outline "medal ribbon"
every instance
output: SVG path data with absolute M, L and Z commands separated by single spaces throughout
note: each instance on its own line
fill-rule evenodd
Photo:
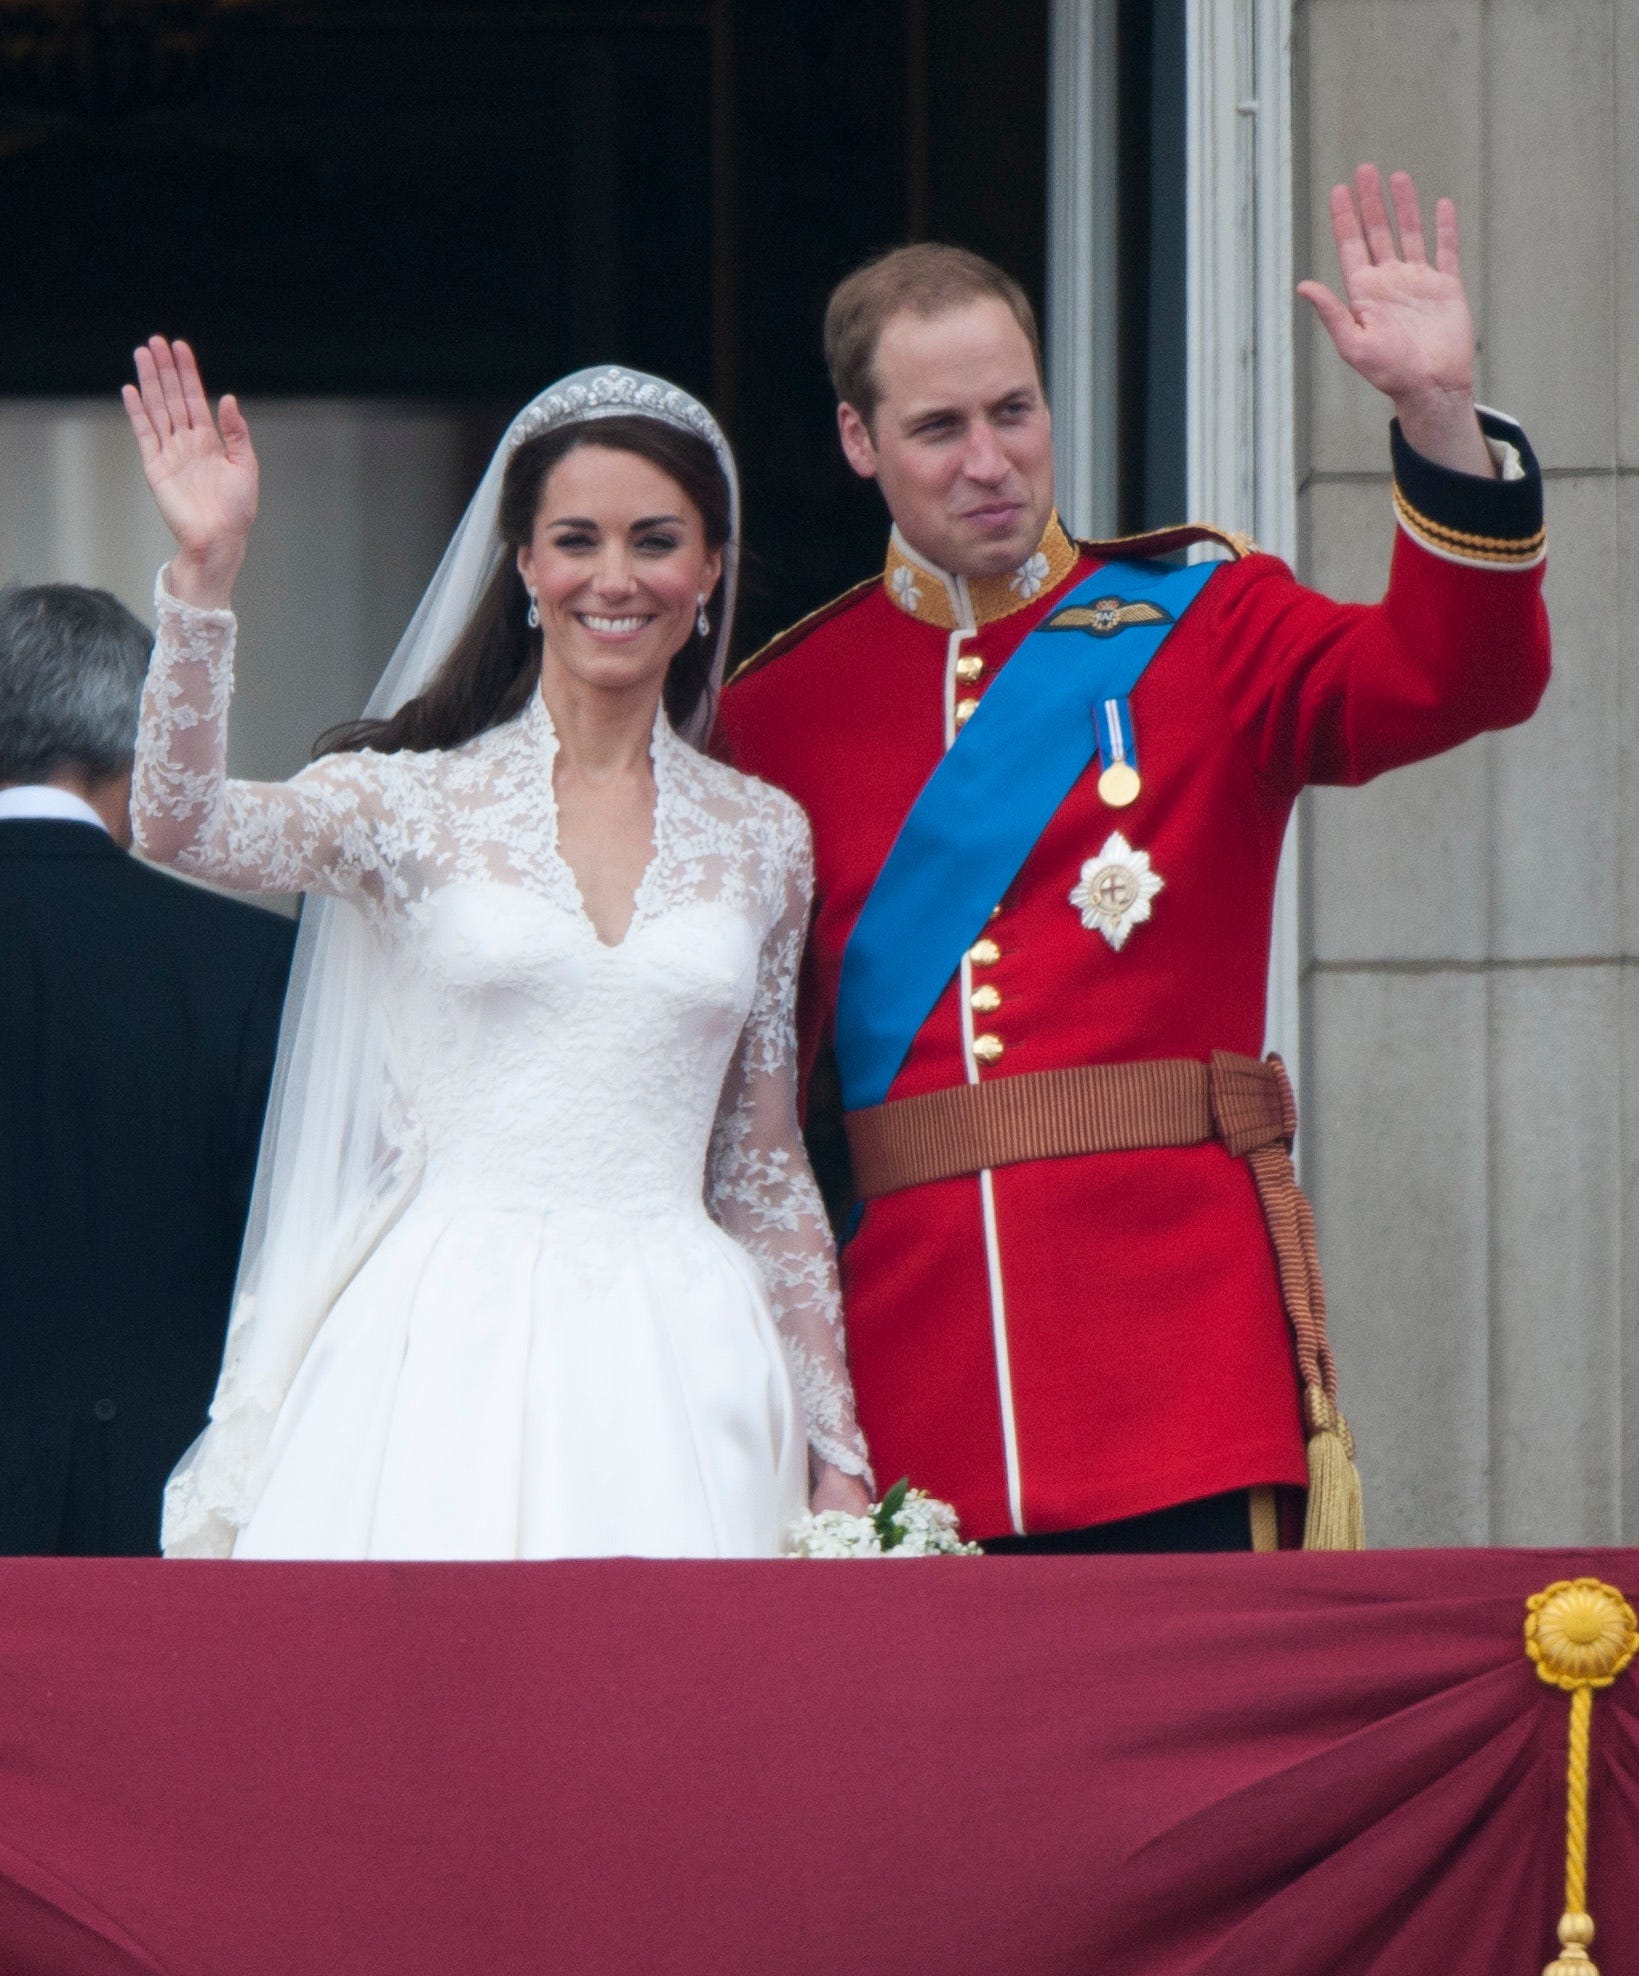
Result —
M 1129 701 L 1124 697 L 1112 697 L 1099 702 L 1096 715 L 1099 735 L 1098 752 L 1106 768 L 1124 764 L 1136 771 L 1138 767 L 1136 743 Z
M 1137 750 L 1128 699 L 1144 672 L 1217 566 L 1111 562 L 1077 585 L 1015 649 L 915 799 L 864 904 L 844 952 L 833 1033 L 845 1107 L 851 1110 L 883 1102 L 916 1035 L 1052 817 L 1096 756 L 1133 763 Z M 1120 608 L 1155 606 L 1148 619 L 1109 620 L 1102 629 L 1051 626 L 1062 616 L 1113 600 Z

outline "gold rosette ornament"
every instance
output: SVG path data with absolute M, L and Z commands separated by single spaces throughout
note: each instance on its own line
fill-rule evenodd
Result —
M 1556 1582 L 1526 1600 L 1525 1649 L 1542 1681 L 1570 1693 L 1565 1909 L 1558 1926 L 1561 1953 L 1546 1968 L 1543 1976 L 1599 1976 L 1587 1950 L 1596 1932 L 1586 1901 L 1590 1732 L 1593 1690 L 1610 1686 L 1639 1652 L 1639 1621 L 1619 1590 L 1592 1577 Z

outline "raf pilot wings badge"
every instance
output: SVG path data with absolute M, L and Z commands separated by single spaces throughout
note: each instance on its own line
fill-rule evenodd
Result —
M 1144 600 L 1128 601 L 1112 596 L 1097 599 L 1089 605 L 1069 605 L 1045 620 L 1038 628 L 1043 631 L 1082 630 L 1096 637 L 1108 637 L 1129 626 L 1167 624 L 1174 622 L 1171 614 L 1156 604 Z

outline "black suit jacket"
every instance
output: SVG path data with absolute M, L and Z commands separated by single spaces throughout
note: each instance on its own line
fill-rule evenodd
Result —
M 217 1374 L 294 938 L 291 923 L 261 909 L 211 895 L 141 864 L 88 823 L 0 820 L 0 1553 L 136 1554 L 157 1549 L 161 1492 L 169 1470 L 201 1428 Z

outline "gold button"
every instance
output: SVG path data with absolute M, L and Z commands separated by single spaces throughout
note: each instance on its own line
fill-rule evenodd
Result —
M 978 698 L 968 697 L 957 701 L 954 711 L 955 723 L 959 727 L 965 724 L 978 709 L 979 703 Z
M 981 1064 L 992 1065 L 1000 1059 L 1004 1052 L 1004 1046 L 1000 1038 L 990 1033 L 985 1033 L 975 1039 L 972 1046 L 972 1053 Z
M 955 665 L 955 675 L 958 681 L 967 684 L 977 681 L 983 674 L 985 667 L 985 660 L 977 654 L 963 653 L 958 658 Z
M 1002 1000 L 999 990 L 992 984 L 986 983 L 974 990 L 970 997 L 971 1007 L 978 1012 L 989 1013 L 1000 1007 Z
M 973 965 L 988 966 L 995 964 L 1001 957 L 1000 946 L 990 937 L 982 937 L 968 950 L 968 959 Z

